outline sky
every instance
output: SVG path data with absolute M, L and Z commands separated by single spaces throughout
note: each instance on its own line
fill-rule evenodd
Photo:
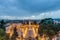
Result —
M 51 18 L 60 18 L 60 0 L 0 0 L 0 19 L 38 19 Z

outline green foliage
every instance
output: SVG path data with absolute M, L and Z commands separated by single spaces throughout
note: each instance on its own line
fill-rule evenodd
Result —
M 38 30 L 38 32 L 40 35 L 43 34 L 41 35 L 46 34 L 48 36 L 50 36 L 55 35 L 57 31 L 56 32 L 56 27 L 54 23 L 52 18 L 48 18 L 41 20 L 41 22 L 40 26 Z
M 56 30 L 59 31 L 60 31 L 60 23 L 58 24 L 56 24 Z
M 0 40 L 6 40 L 7 39 L 7 35 L 3 29 L 0 29 Z
M 1 20 L 0 23 L 0 28 L 4 29 L 5 31 L 5 25 L 4 27 L 5 23 L 4 20 Z
M 41 24 L 53 24 L 54 23 L 52 18 L 46 18 L 41 20 Z

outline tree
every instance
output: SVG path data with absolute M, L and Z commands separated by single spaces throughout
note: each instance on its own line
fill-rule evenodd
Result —
M 8 36 L 7 38 L 7 35 L 4 30 L 0 28 L 0 40 L 7 40 Z
M 54 22 L 52 18 L 44 18 L 46 19 L 42 19 L 40 23 L 43 24 L 54 24 Z
M 0 23 L 0 28 L 4 29 L 5 31 L 5 25 L 4 27 L 5 23 L 4 20 L 1 20 Z
M 60 24 L 59 22 L 56 26 L 56 30 L 59 31 L 60 31 Z
M 38 32 L 41 36 L 45 34 L 47 36 L 51 39 L 52 36 L 56 34 L 55 26 L 53 25 L 55 25 L 52 18 L 48 18 L 41 20 L 40 27 L 39 25 Z

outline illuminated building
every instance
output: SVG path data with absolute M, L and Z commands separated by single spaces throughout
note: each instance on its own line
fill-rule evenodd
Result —
M 20 40 L 24 40 L 29 39 L 27 40 L 32 39 L 36 39 L 36 38 L 38 35 L 38 30 L 39 24 L 38 23 L 34 24 L 33 22 L 29 21 L 27 25 L 26 21 L 25 24 L 19 23 L 14 23 L 10 24 L 7 28 L 6 26 L 6 32 L 9 36 L 9 38 L 11 38 L 13 34 L 14 30 L 15 26 L 17 31 L 18 37 L 15 39 Z

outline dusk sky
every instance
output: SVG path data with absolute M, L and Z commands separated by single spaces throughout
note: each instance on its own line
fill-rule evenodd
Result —
M 60 0 L 0 0 L 0 19 L 37 19 L 50 18 L 60 18 Z

